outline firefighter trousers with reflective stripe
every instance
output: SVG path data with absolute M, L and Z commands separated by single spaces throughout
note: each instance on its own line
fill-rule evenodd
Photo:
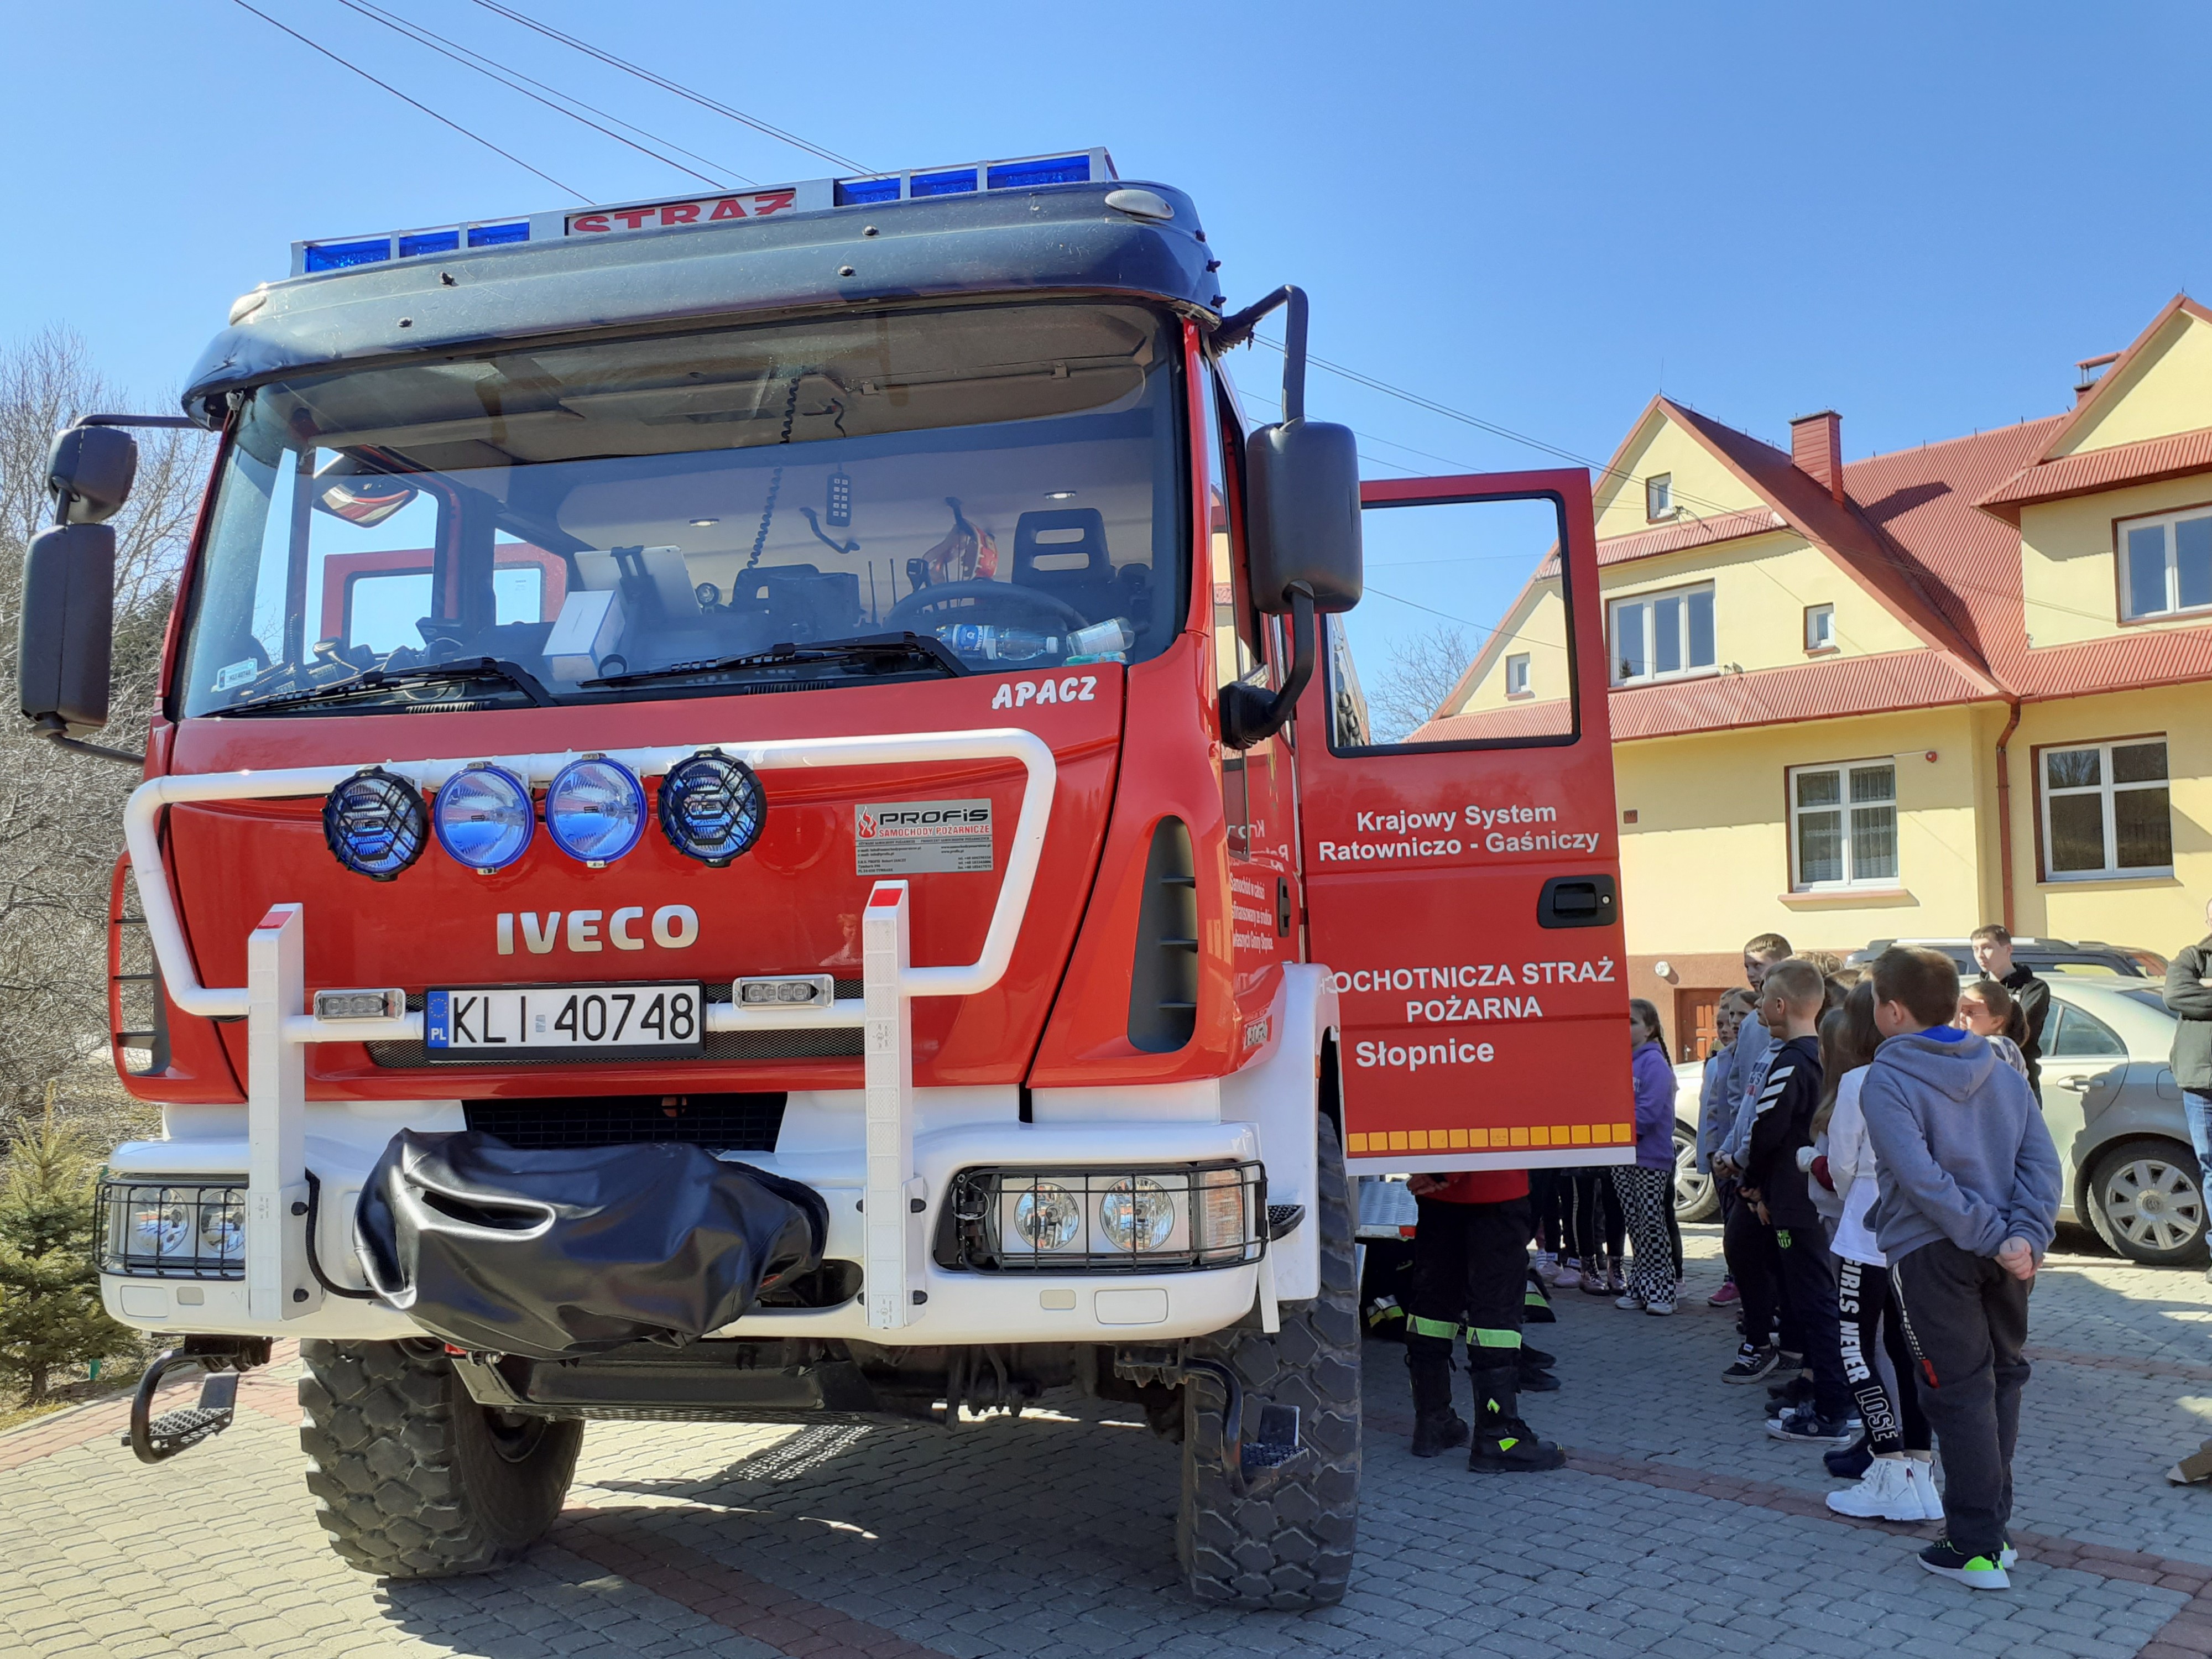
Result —
M 2014 1278 L 1993 1259 L 1972 1255 L 1943 1239 L 1911 1250 L 1890 1268 L 1900 1318 L 1912 1355 L 1921 1403 L 1937 1440 L 1944 1465 L 1945 1529 L 1953 1544 L 1969 1555 L 1996 1555 L 2003 1543 L 2012 1506 L 2012 1461 L 2018 1432 L 2021 1393 L 2031 1369 L 2024 1356 L 2030 1285 Z
M 1407 1301 L 1408 1351 L 1450 1353 L 1452 1335 L 1464 1328 L 1473 1365 L 1483 1365 L 1486 1350 L 1507 1358 L 1520 1348 L 1522 1300 L 1532 1212 L 1526 1197 L 1496 1203 L 1468 1204 L 1419 1199 L 1411 1285 Z

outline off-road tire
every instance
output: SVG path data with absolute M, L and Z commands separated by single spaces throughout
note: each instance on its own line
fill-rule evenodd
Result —
M 1263 1502 L 1239 1502 L 1231 1496 L 1219 1462 L 1222 1427 L 1219 1401 L 1208 1389 L 1187 1387 L 1177 1555 L 1187 1586 L 1199 1599 L 1243 1607 L 1294 1611 L 1340 1601 L 1346 1590 L 1353 1559 L 1361 1460 L 1361 1344 L 1353 1209 L 1336 1127 L 1326 1115 L 1318 1120 L 1318 1203 L 1303 1224 L 1319 1227 L 1321 1295 L 1312 1301 L 1281 1304 L 1279 1333 L 1267 1335 L 1254 1322 L 1189 1344 L 1191 1356 L 1220 1360 L 1236 1370 L 1244 1389 L 1243 1424 L 1254 1432 L 1266 1403 L 1292 1404 L 1299 1408 L 1301 1443 L 1317 1454 L 1314 1467 L 1273 1490 Z
M 432 1345 L 411 1342 L 344 1343 L 308 1340 L 301 1346 L 308 1372 L 299 1382 L 307 1486 L 336 1553 L 357 1570 L 386 1578 L 429 1578 L 495 1571 L 520 1559 L 557 1518 L 570 1483 L 582 1436 L 582 1422 L 503 1419 L 473 1401 L 447 1358 Z

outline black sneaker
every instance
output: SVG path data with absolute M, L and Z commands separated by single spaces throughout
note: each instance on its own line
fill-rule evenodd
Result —
M 1848 1448 L 1831 1450 L 1824 1454 L 1824 1462 L 1829 1473 L 1838 1480 L 1857 1480 L 1864 1475 L 1873 1461 L 1869 1438 L 1863 1433 L 1858 1441 Z
M 1750 1384 L 1762 1380 L 1772 1372 L 1781 1361 L 1778 1351 L 1771 1347 L 1759 1347 L 1747 1340 L 1739 1350 L 1735 1360 L 1723 1373 L 1722 1381 L 1734 1384 Z
M 1541 1350 L 1524 1341 L 1519 1351 L 1522 1363 L 1525 1365 L 1532 1364 L 1540 1368 L 1549 1369 L 1555 1367 L 1558 1362 L 1556 1356 Z
M 1945 1537 L 1924 1549 L 1917 1558 L 1923 1569 L 1978 1589 L 2008 1589 L 2009 1577 L 2001 1558 L 1966 1554 Z
M 1551 1371 L 1532 1364 L 1525 1364 L 1517 1371 L 1517 1385 L 1520 1392 L 1558 1392 L 1562 1385 L 1558 1376 Z
M 1788 1442 L 1840 1447 L 1848 1446 L 1859 1432 L 1860 1426 L 1843 1419 L 1826 1419 L 1810 1407 L 1803 1407 L 1768 1421 L 1765 1430 L 1771 1437 Z

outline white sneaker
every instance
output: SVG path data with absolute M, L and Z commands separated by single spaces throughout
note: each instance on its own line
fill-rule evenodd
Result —
M 1624 1293 L 1616 1298 L 1614 1304 L 1620 1310 L 1635 1311 L 1644 1309 L 1644 1304 L 1641 1299 L 1632 1294 Z
M 1583 1281 L 1579 1261 L 1574 1257 L 1566 1257 L 1560 1261 L 1558 1271 L 1553 1281 L 1555 1289 L 1577 1289 Z
M 1648 1315 L 1658 1316 L 1668 1316 L 1675 1314 L 1677 1304 L 1676 1298 L 1671 1296 L 1662 1300 L 1656 1300 L 1647 1303 L 1644 1305 L 1644 1311 Z
M 1944 1519 L 1942 1499 L 1935 1482 L 1935 1467 L 1931 1458 L 1907 1454 L 1905 1462 L 1911 1493 L 1920 1507 L 1917 1516 L 1899 1517 L 1937 1521 Z
M 1903 1522 L 1925 1519 L 1921 1499 L 1908 1468 L 1909 1460 L 1896 1456 L 1877 1456 L 1856 1486 L 1827 1493 L 1825 1500 L 1829 1510 L 1845 1516 Z
M 1547 1285 L 1554 1284 L 1560 1272 L 1560 1262 L 1555 1252 L 1540 1251 L 1534 1255 L 1533 1268 L 1539 1279 Z

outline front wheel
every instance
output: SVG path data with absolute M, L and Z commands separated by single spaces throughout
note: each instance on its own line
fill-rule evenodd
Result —
M 572 1477 L 585 1425 L 580 1422 L 516 1417 L 478 1405 L 435 1345 L 405 1342 L 349 1344 L 308 1340 L 301 1345 L 308 1373 L 299 1383 L 308 1488 L 317 1500 L 317 1517 L 341 1559 L 360 1571 L 390 1578 L 428 1578 L 493 1571 L 519 1559 L 558 1517 Z
M 1177 1551 L 1186 1584 L 1200 1599 L 1243 1607 L 1295 1611 L 1337 1602 L 1345 1594 L 1353 1556 L 1361 1459 L 1360 1334 L 1353 1212 L 1336 1127 L 1325 1115 L 1317 1121 L 1318 1202 L 1307 1224 L 1319 1226 L 1321 1294 L 1313 1301 L 1282 1304 L 1279 1334 L 1239 1327 L 1189 1344 L 1191 1357 L 1221 1361 L 1235 1370 L 1244 1389 L 1243 1423 L 1252 1433 L 1268 1404 L 1294 1406 L 1299 1412 L 1301 1443 L 1316 1453 L 1310 1467 L 1255 1501 L 1235 1498 L 1221 1467 L 1222 1420 L 1218 1401 L 1187 1384 Z
M 2208 1208 L 2204 1182 L 2192 1152 L 2175 1143 L 2145 1138 L 2124 1141 L 2098 1155 L 2087 1190 L 2088 1218 L 2102 1242 L 2119 1254 L 2146 1266 L 2201 1265 L 2206 1255 Z

